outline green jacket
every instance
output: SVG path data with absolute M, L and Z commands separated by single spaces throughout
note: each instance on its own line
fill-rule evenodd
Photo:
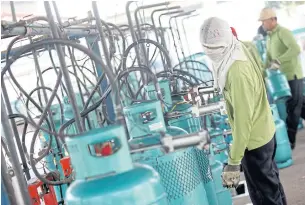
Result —
M 299 46 L 296 41 L 291 31 L 279 25 L 277 25 L 275 29 L 268 33 L 267 41 L 266 45 L 267 49 L 267 58 L 266 67 L 269 66 L 270 60 L 279 60 L 281 64 L 280 69 L 283 74 L 287 77 L 287 80 L 292 80 L 296 78 L 299 79 L 303 78 L 302 70 L 301 67 L 301 63 L 298 57 L 301 51 Z
M 248 59 L 247 61 L 235 61 L 230 68 L 227 74 L 227 78 L 224 90 L 224 96 L 226 103 L 226 108 L 232 131 L 233 141 L 230 150 L 229 159 L 228 163 L 232 165 L 239 165 L 246 149 L 251 150 L 258 148 L 268 143 L 274 135 L 275 131 L 275 126 L 267 97 L 263 79 L 260 68 L 256 64 L 248 50 L 244 47 L 244 51 Z
M 255 61 L 256 63 L 259 67 L 263 76 L 264 73 L 264 64 L 261 58 L 258 50 L 254 44 L 252 42 L 248 41 L 243 41 L 242 43 L 245 45 L 248 50 Z

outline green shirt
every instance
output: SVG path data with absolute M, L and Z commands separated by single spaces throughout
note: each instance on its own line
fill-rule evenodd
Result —
M 303 78 L 302 70 L 300 61 L 298 57 L 301 51 L 301 50 L 294 37 L 291 31 L 279 25 L 277 25 L 275 29 L 268 33 L 267 41 L 266 45 L 267 49 L 267 59 L 266 66 L 268 66 L 271 60 L 279 60 L 281 64 L 280 69 L 282 73 L 286 76 L 287 80 L 292 80 L 296 78 L 299 79 Z
M 231 145 L 228 163 L 232 165 L 239 165 L 246 149 L 251 150 L 258 148 L 268 143 L 274 135 L 275 131 L 275 126 L 267 97 L 263 79 L 259 68 L 245 47 L 244 46 L 244 51 L 248 59 L 247 61 L 235 61 L 230 68 L 228 72 L 224 90 L 224 96 L 226 103 L 226 108 L 232 131 L 233 140 Z
M 256 63 L 259 67 L 263 76 L 264 73 L 264 65 L 257 48 L 256 47 L 252 42 L 248 41 L 243 41 L 242 43 L 244 44 L 253 58 Z

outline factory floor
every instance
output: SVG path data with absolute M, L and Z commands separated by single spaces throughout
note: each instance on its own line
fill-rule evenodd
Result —
M 280 170 L 280 178 L 284 188 L 287 197 L 288 205 L 305 205 L 305 128 L 299 131 L 297 137 L 297 141 L 295 150 L 293 152 L 293 157 L 294 163 L 292 166 Z M 249 196 L 245 196 L 245 197 L 234 199 L 234 205 L 250 205 L 251 203 Z M 242 176 L 242 180 L 244 180 L 244 176 Z

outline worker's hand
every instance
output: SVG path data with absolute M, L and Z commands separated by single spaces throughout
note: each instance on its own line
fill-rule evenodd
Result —
M 275 70 L 279 69 L 280 68 L 280 64 L 282 64 L 277 60 L 272 60 L 269 65 L 269 68 Z
M 223 169 L 222 178 L 222 182 L 224 187 L 228 188 L 237 187 L 239 185 L 240 177 L 240 165 L 233 165 L 225 164 Z

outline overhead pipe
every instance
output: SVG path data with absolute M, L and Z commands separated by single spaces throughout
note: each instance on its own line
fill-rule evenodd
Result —
M 58 22 L 61 27 L 63 26 L 63 24 L 61 20 L 61 18 L 57 5 L 55 1 L 52 1 L 53 6 L 56 17 Z M 77 69 L 76 71 L 75 62 L 76 60 L 72 54 L 72 52 L 70 48 L 68 46 L 68 50 L 71 60 L 72 67 L 76 78 L 78 78 Z M 82 90 L 81 86 L 79 81 L 77 79 L 77 85 L 80 95 L 81 101 L 83 106 L 85 105 L 85 101 Z M 86 124 L 85 122 L 85 119 L 87 119 L 89 129 L 91 128 L 91 124 L 89 119 L 87 116 L 86 118 L 82 120 L 83 126 L 84 128 Z
M 10 1 L 10 5 L 12 16 L 12 18 L 13 22 L 17 22 L 16 12 L 15 8 L 14 1 Z
M 55 45 L 58 56 L 61 70 L 66 83 L 66 87 L 68 92 L 68 97 L 70 102 L 72 106 L 73 113 L 75 118 L 76 127 L 79 133 L 83 132 L 85 128 L 83 127 L 79 109 L 78 108 L 74 90 L 72 84 L 69 74 L 68 70 L 66 67 L 65 59 L 63 51 L 60 45 Z M 44 4 L 46 11 L 48 19 L 52 33 L 53 38 L 59 38 L 58 28 L 56 26 L 53 15 L 51 9 L 50 3 L 48 2 L 44 2 Z
M 171 17 L 170 20 L 171 23 L 172 18 L 175 20 L 176 27 L 176 31 L 178 36 L 178 39 L 180 43 L 181 50 L 184 60 L 186 60 L 183 46 L 181 39 L 181 38 L 178 25 L 177 20 L 177 18 L 184 16 L 188 16 L 189 15 L 193 12 L 195 11 L 195 10 L 193 11 L 185 12 L 178 15 Z M 171 24 L 170 26 L 172 27 Z
M 25 25 L 27 26 L 22 26 L 14 27 L 10 29 L 6 29 L 4 28 L 3 32 L 1 34 L 1 39 L 6 38 L 6 36 L 10 37 L 17 36 L 21 35 L 26 37 L 30 36 L 43 35 L 51 35 L 51 31 L 49 27 L 32 25 Z M 79 27 L 75 28 L 71 27 L 73 28 L 63 28 L 63 32 L 69 37 L 79 38 L 81 37 L 93 35 L 97 35 L 98 33 L 97 29 L 92 27 L 88 28 L 84 27 L 83 28 Z
M 158 35 L 158 28 L 156 26 L 154 18 L 154 14 L 157 12 L 171 10 L 179 9 L 182 7 L 178 6 L 175 6 L 171 7 L 163 8 L 155 10 L 151 13 L 151 18 L 152 24 L 154 27 L 154 28 L 156 39 L 157 42 L 160 43 Z M 161 52 L 161 58 L 164 68 L 165 66 L 165 61 L 163 56 Z M 160 32 L 160 37 L 161 39 L 162 32 Z M 160 29 L 162 29 L 161 27 Z M 165 48 L 165 45 L 164 46 Z
M 141 29 L 140 30 L 140 25 L 138 17 L 138 13 L 141 9 L 142 10 L 150 8 L 158 7 L 162 6 L 166 6 L 170 4 L 170 2 L 165 2 L 163 3 L 153 4 L 149 5 L 141 6 L 136 9 L 134 15 L 136 23 L 137 28 L 139 32 L 139 39 L 143 38 L 142 37 L 142 35 L 140 31 Z
M 163 13 L 160 15 L 158 19 L 159 19 L 159 24 L 162 29 L 163 28 L 161 19 L 162 17 L 163 16 L 175 14 L 183 12 L 183 10 L 177 10 L 175 11 Z M 161 28 L 161 40 L 163 46 L 164 44 L 164 48 L 165 47 L 168 52 L 169 50 L 167 49 L 169 49 L 166 44 L 166 42 L 164 38 L 164 32 Z
M 97 29 L 99 33 L 101 42 L 102 44 L 103 51 L 105 56 L 106 64 L 112 71 L 113 73 L 113 70 L 109 53 L 107 48 L 106 37 L 105 37 L 102 24 L 98 9 L 97 8 L 97 3 L 96 1 L 92 1 L 92 5 L 93 11 L 95 17 Z
M 114 50 L 112 51 L 111 49 L 111 53 L 109 56 L 108 49 L 106 54 L 105 52 L 104 54 L 106 59 L 106 63 L 108 59 L 107 60 L 107 55 L 110 60 L 110 64 L 111 64 L 111 55 L 115 53 L 115 49 L 114 42 L 111 32 L 111 31 L 107 23 L 99 18 L 96 18 L 92 17 L 92 15 L 90 11 L 89 10 L 88 15 L 89 17 L 82 19 L 78 21 L 77 20 L 72 24 L 76 24 L 78 22 L 90 22 L 90 20 L 94 20 L 98 19 L 98 21 L 102 21 L 99 23 L 102 23 L 106 28 L 109 33 L 109 40 L 110 48 Z M 58 21 L 62 28 L 63 27 L 68 27 L 70 23 L 69 22 L 62 23 L 60 16 L 60 14 L 55 1 L 51 2 L 53 3 L 54 10 L 56 14 Z M 106 50 L 107 48 L 107 43 L 104 44 L 102 38 L 101 40 L 103 47 L 106 46 Z M 110 68 L 112 68 L 112 65 L 109 65 L 107 66 Z M 99 31 L 98 24 L 97 26 L 97 30 Z M 104 39 L 106 39 L 105 36 Z M 106 43 L 106 40 L 105 41 Z
M 106 62 L 106 64 L 112 75 L 114 76 L 114 72 L 113 65 L 112 67 L 110 56 L 107 47 L 106 38 L 103 30 L 102 21 L 100 17 L 96 1 L 93 1 L 92 4 L 93 12 L 95 17 L 96 23 L 97 28 L 100 36 L 101 44 L 102 42 L 102 47 L 104 54 Z M 120 111 L 120 105 L 116 104 L 116 108 L 114 109 L 119 109 Z M 112 99 L 115 103 L 116 102 L 120 99 Z M 111 99 L 108 100 L 109 106 L 111 102 Z M 117 114 L 120 115 L 122 114 L 118 113 L 114 113 L 113 115 Z M 109 26 L 105 23 L 104 21 L 105 26 Z M 111 84 L 111 82 L 108 82 L 108 84 Z M 111 107 L 108 109 L 112 109 Z M 111 35 L 111 33 L 108 34 Z M 115 97 L 114 94 L 113 97 Z M 109 81 L 108 79 L 107 81 Z M 116 117 L 118 117 L 117 115 Z M 110 36 L 109 37 L 110 39 Z
M 199 15 L 200 14 L 193 14 L 195 15 L 191 15 L 184 17 L 186 18 L 182 18 L 181 22 L 182 24 L 183 32 L 187 46 L 188 52 L 191 57 L 191 53 L 188 40 L 186 33 L 184 22 L 186 20 L 192 17 L 195 17 Z
M 156 7 L 165 6 L 169 5 L 171 3 L 169 2 L 163 2 L 165 3 L 161 3 L 148 5 L 137 7 L 134 13 L 134 17 L 136 22 L 136 25 L 138 33 L 138 40 L 143 38 L 142 34 L 139 20 L 138 16 L 138 12 L 141 10 L 143 10 Z M 142 47 L 142 51 L 144 55 L 145 59 L 145 65 L 148 66 L 149 56 L 147 56 L 147 53 L 145 48 L 143 44 L 140 46 Z
M 131 15 L 130 6 L 133 2 L 137 2 L 135 1 L 128 1 L 126 5 L 126 13 L 128 21 L 128 25 L 130 32 L 133 42 L 136 42 L 137 40 L 136 34 L 134 28 L 132 19 Z M 142 63 L 142 59 L 140 55 L 140 53 L 138 47 L 135 47 L 136 57 L 139 64 L 140 66 Z M 143 79 L 144 76 L 143 73 L 141 73 L 142 79 L 143 81 L 144 77 Z
M 128 21 L 130 31 L 133 42 L 137 42 L 138 39 L 137 38 L 133 23 L 133 21 L 131 15 L 130 6 L 133 2 L 137 2 L 135 1 L 128 1 L 126 5 L 126 13 Z M 136 45 L 135 50 L 136 54 L 136 58 L 138 62 L 139 65 L 147 65 L 148 67 L 148 61 L 147 63 L 146 54 L 145 57 L 144 58 L 142 57 L 141 56 L 139 48 Z M 143 82 L 145 85 L 147 80 L 143 72 L 141 72 L 141 78 Z M 168 5 L 169 3 L 170 2 L 166 2 L 165 3 L 155 4 L 152 5 Z M 143 52 L 145 52 L 146 53 L 145 48 Z M 140 29 L 139 32 L 141 32 Z M 143 46 L 142 49 L 143 51 Z
M 174 7 L 170 7 L 159 9 L 153 10 L 153 12 L 151 14 L 151 20 L 153 25 L 156 29 L 155 28 L 155 33 L 157 42 L 159 42 L 158 35 L 157 27 L 155 22 L 154 15 L 156 13 L 162 11 L 166 11 L 179 9 L 182 7 L 178 6 L 172 6 Z M 161 27 L 159 24 L 159 28 Z
M 172 15 L 169 19 L 169 24 L 173 40 L 175 49 L 177 56 L 179 62 L 180 62 L 179 60 L 179 56 L 176 43 L 175 40 L 174 34 L 172 29 L 173 27 L 171 23 L 172 21 L 172 19 L 183 16 L 189 15 L 196 10 L 191 10 L 193 11 L 181 12 L 180 14 L 173 16 Z
M 178 37 L 178 41 L 180 44 L 180 52 L 181 50 L 183 60 L 185 63 L 185 66 L 188 72 L 190 72 L 190 70 L 187 62 L 185 62 L 186 60 L 186 59 L 183 46 L 181 39 L 181 38 L 177 21 L 177 18 L 184 16 L 188 16 L 189 15 L 193 12 L 195 11 L 194 9 L 194 11 L 190 11 L 182 13 L 178 15 L 171 17 L 169 20 L 170 29 L 173 37 L 175 48 L 175 49 L 177 53 L 177 57 L 178 55 L 179 57 L 178 52 L 175 39 L 174 40 L 173 27 L 171 24 L 171 20 L 174 19 L 175 19 L 176 28 L 176 32 Z M 181 69 L 181 66 L 180 61 L 178 56 L 178 58 L 180 67 Z M 191 77 L 188 78 L 191 80 Z

